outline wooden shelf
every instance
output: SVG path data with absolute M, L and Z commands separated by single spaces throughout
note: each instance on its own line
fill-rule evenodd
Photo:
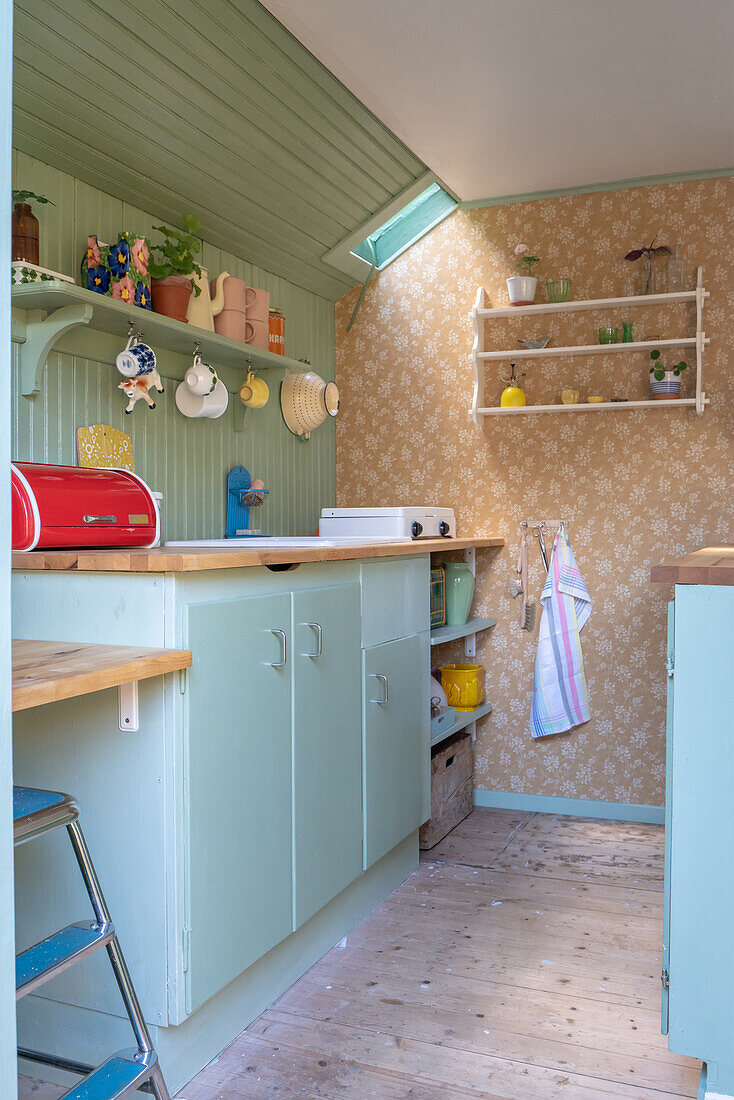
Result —
M 531 405 L 512 407 L 494 407 L 478 408 L 476 412 L 478 416 L 512 416 L 559 412 L 570 413 L 579 413 L 614 410 L 619 411 L 643 409 L 662 409 L 696 407 L 696 398 L 676 398 L 674 399 L 629 401 L 573 404 Z M 703 398 L 704 406 L 710 403 L 709 398 Z
M 430 642 L 431 646 L 470 636 L 484 630 L 489 629 L 496 625 L 497 620 L 493 618 L 475 618 L 470 620 L 465 624 L 456 626 L 452 625 L 446 625 L 431 629 L 430 634 Z
M 697 343 L 696 336 L 677 339 L 650 340 L 621 343 L 562 346 L 557 347 L 551 346 L 540 349 L 511 349 L 477 353 L 477 359 L 483 361 L 532 359 L 540 357 L 585 355 L 652 350 L 657 348 L 676 347 L 696 347 Z M 710 340 L 704 339 L 703 343 L 708 344 Z
M 80 325 L 119 336 L 121 349 L 126 341 L 130 321 L 135 324 L 155 350 L 165 350 L 190 356 L 197 341 L 203 358 L 214 366 L 261 370 L 268 369 L 303 371 L 307 369 L 302 362 L 248 345 L 138 307 L 130 305 L 66 282 L 51 281 L 40 284 L 13 286 L 11 294 L 12 307 L 26 312 L 21 340 L 21 365 L 22 393 L 27 396 L 38 390 L 40 373 L 53 346 L 63 333 Z M 44 311 L 41 317 L 34 311 Z
M 440 732 L 431 742 L 432 748 L 446 740 L 454 734 L 462 730 L 472 723 L 483 717 L 491 712 L 493 708 L 491 703 L 487 702 L 468 712 L 457 713 L 456 720 L 452 726 Z
M 19 711 L 47 703 L 75 697 L 191 667 L 193 654 L 187 650 L 26 640 L 12 640 L 12 711 Z
M 614 308 L 671 304 L 696 301 L 697 290 L 684 291 L 660 294 L 629 296 L 600 299 L 571 301 L 559 303 L 542 303 L 524 306 L 488 308 L 479 308 L 477 312 L 478 317 L 494 318 L 516 316 L 538 315 L 551 313 L 573 312 Z M 704 297 L 709 297 L 709 292 L 703 291 Z

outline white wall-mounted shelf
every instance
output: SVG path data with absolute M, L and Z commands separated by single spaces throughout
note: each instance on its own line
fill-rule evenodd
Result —
M 479 317 L 492 318 L 594 310 L 623 307 L 662 305 L 696 301 L 697 290 L 648 295 L 629 296 L 601 299 L 570 301 L 558 303 L 542 303 L 523 306 L 513 306 L 493 308 L 489 307 L 478 309 Z M 709 297 L 709 293 L 704 291 L 704 297 Z
M 487 407 L 478 409 L 477 413 L 482 416 L 523 415 L 557 412 L 572 413 L 616 410 L 620 411 L 646 409 L 689 408 L 696 406 L 696 398 L 677 398 L 673 399 L 588 403 L 570 404 L 531 405 L 511 407 Z M 709 399 L 704 397 L 703 402 L 705 406 L 710 403 Z
M 579 412 L 650 408 L 664 409 L 694 407 L 700 416 L 709 402 L 703 389 L 703 350 L 710 342 L 703 331 L 702 318 L 703 304 L 711 295 L 703 288 L 703 274 L 700 266 L 697 271 L 697 284 L 695 290 L 653 295 L 645 295 L 510 307 L 487 308 L 484 288 L 479 288 L 472 313 L 475 337 L 472 351 L 474 382 L 471 417 L 478 427 L 486 416 L 508 415 L 528 415 L 544 412 Z M 484 402 L 484 371 L 486 362 L 586 355 L 628 353 L 675 347 L 696 349 L 696 398 L 661 400 L 642 400 L 569 405 L 558 404 L 530 405 L 509 408 L 487 407 Z M 485 320 L 497 318 L 553 313 L 569 313 L 581 311 L 674 304 L 679 302 L 696 304 L 696 336 L 622 343 L 562 346 L 537 349 L 517 349 L 487 350 L 485 346 Z
M 477 353 L 477 358 L 482 361 L 515 360 L 565 356 L 603 354 L 623 352 L 651 350 L 656 348 L 677 347 L 695 347 L 697 342 L 695 337 L 684 337 L 686 338 L 638 341 L 622 343 L 560 346 L 550 346 L 540 349 L 501 350 Z M 703 344 L 708 344 L 709 340 L 705 339 Z
M 440 627 L 432 628 L 430 632 L 430 642 L 431 646 L 471 636 L 481 631 L 492 628 L 496 625 L 497 620 L 493 618 L 474 618 L 462 625 L 445 625 Z
M 191 356 L 197 342 L 203 358 L 214 366 L 261 370 L 270 369 L 304 371 L 303 363 L 217 334 L 117 300 L 66 282 L 49 281 L 38 284 L 22 284 L 12 287 L 11 298 L 13 309 L 17 310 L 15 330 L 20 333 L 21 391 L 27 397 L 39 390 L 41 371 L 54 344 L 64 333 L 82 324 L 94 330 L 118 335 L 123 348 L 131 321 L 154 348 Z

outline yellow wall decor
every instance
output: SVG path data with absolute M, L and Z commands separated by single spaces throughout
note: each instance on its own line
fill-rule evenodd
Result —
M 650 565 L 708 544 L 734 542 L 734 387 L 729 364 L 734 346 L 734 179 L 719 178 L 554 198 L 457 212 L 373 279 L 351 333 L 344 332 L 359 291 L 356 287 L 336 307 L 337 375 L 343 403 L 337 426 L 337 504 L 355 506 L 444 505 L 456 508 L 460 534 L 503 534 L 508 544 L 499 555 L 480 554 L 474 614 L 496 616 L 499 625 L 478 637 L 477 661 L 486 665 L 487 693 L 495 711 L 479 724 L 474 781 L 479 788 L 661 806 L 664 798 L 665 642 L 667 589 L 649 581 Z M 473 330 L 470 315 L 478 286 L 486 287 L 491 305 L 507 305 L 506 278 L 513 274 L 512 248 L 526 241 L 540 257 L 538 301 L 546 278 L 571 275 L 574 299 L 624 295 L 631 270 L 624 253 L 657 235 L 660 242 L 685 246 L 690 286 L 700 263 L 711 298 L 705 308 L 707 409 L 701 418 L 690 409 L 561 413 L 522 418 L 489 418 L 477 429 L 470 420 Z M 519 521 L 529 516 L 563 517 L 595 606 L 582 636 L 592 715 L 589 724 L 568 733 L 534 742 L 527 733 L 537 636 L 520 630 L 508 585 L 517 558 Z M 593 343 L 598 327 L 634 319 L 636 338 L 688 335 L 695 327 L 694 308 L 687 303 L 598 314 L 594 311 L 497 320 L 486 325 L 487 347 L 515 347 L 517 340 L 549 336 L 556 345 Z M 528 360 L 523 384 L 529 404 L 558 402 L 563 389 L 631 398 L 649 396 L 647 352 Z M 486 404 L 499 404 L 507 363 L 486 365 Z M 544 576 L 537 545 L 532 543 L 530 570 L 534 597 L 538 599 Z M 695 385 L 695 355 L 683 355 L 689 362 L 681 393 L 688 396 Z M 460 649 L 447 647 L 443 660 L 461 660 Z
M 130 436 L 106 424 L 95 424 L 77 428 L 77 443 L 78 465 L 84 467 L 111 467 L 134 471 L 132 441 Z

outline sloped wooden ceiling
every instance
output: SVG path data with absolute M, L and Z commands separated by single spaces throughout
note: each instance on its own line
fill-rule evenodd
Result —
M 172 224 L 179 224 L 182 213 L 191 211 L 201 220 L 206 240 L 330 299 L 336 299 L 354 282 L 320 257 L 424 174 L 427 168 L 255 0 L 146 0 L 145 4 L 99 3 L 94 0 L 16 0 L 14 36 L 14 146 Z

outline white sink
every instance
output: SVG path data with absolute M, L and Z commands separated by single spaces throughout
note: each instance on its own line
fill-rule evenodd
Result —
M 163 544 L 168 547 L 189 548 L 224 548 L 234 550 L 282 549 L 332 547 L 336 548 L 372 544 L 378 544 L 413 541 L 408 537 L 329 537 L 275 537 L 255 536 L 238 538 L 179 541 L 168 541 Z

